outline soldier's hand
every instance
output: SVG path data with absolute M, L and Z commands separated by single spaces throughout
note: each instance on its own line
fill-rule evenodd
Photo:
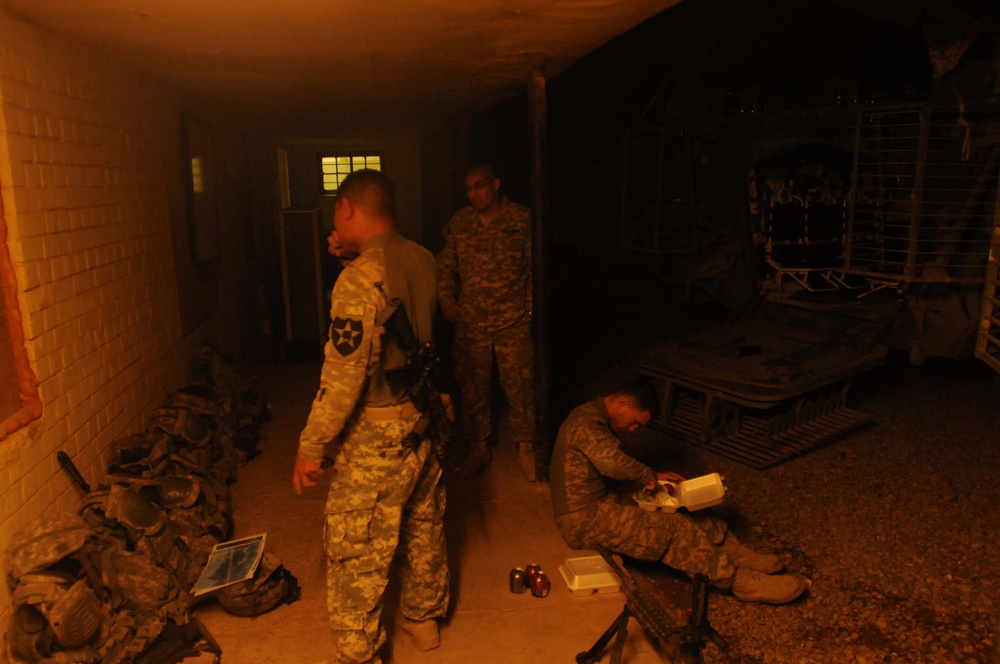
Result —
M 458 304 L 451 304 L 446 306 L 442 307 L 442 312 L 446 320 L 450 322 L 455 322 L 457 318 L 458 310 Z
M 297 455 L 295 463 L 292 482 L 295 493 L 301 495 L 303 488 L 308 488 L 315 485 L 325 472 L 319 463 L 308 461 Z
M 345 245 L 340 239 L 336 230 L 333 230 L 328 238 L 328 251 L 331 255 L 346 260 L 354 259 L 359 253 L 357 248 L 351 245 Z
M 676 473 L 668 471 L 661 471 L 655 473 L 659 481 L 681 482 L 685 481 L 685 478 Z

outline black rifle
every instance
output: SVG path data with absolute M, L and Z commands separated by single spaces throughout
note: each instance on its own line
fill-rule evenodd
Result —
M 619 664 L 627 634 L 628 618 L 633 615 L 650 637 L 665 646 L 677 638 L 681 654 L 694 662 L 701 661 L 701 651 L 709 640 L 722 651 L 728 650 L 728 644 L 710 624 L 708 618 L 708 579 L 703 575 L 696 575 L 693 580 L 692 607 L 687 626 L 676 625 L 653 594 L 639 586 L 629 573 L 615 560 L 612 552 L 605 548 L 597 547 L 600 554 L 622 581 L 622 588 L 626 596 L 626 605 L 621 614 L 589 650 L 576 656 L 576 664 L 595 664 L 601 659 L 611 639 L 615 637 L 610 660 L 612 664 Z
M 406 442 L 418 450 L 421 440 L 426 437 L 431 440 L 433 452 L 443 464 L 452 437 L 451 422 L 448 409 L 438 388 L 440 359 L 433 342 L 422 343 L 416 338 L 404 306 L 398 298 L 394 298 L 385 313 L 383 325 L 386 331 L 406 355 L 406 362 L 403 367 L 385 372 L 387 379 L 393 384 L 405 386 L 411 400 L 422 415 L 406 438 Z

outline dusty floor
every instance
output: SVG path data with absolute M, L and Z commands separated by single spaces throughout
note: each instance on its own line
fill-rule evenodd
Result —
M 935 363 L 917 368 L 894 356 L 886 367 L 856 380 L 851 399 L 853 407 L 872 413 L 876 423 L 865 430 L 762 472 L 660 437 L 638 441 L 640 447 L 652 441 L 665 464 L 688 475 L 717 471 L 725 475 L 728 492 L 721 510 L 746 541 L 783 551 L 789 568 L 812 578 L 810 593 L 792 605 L 780 607 L 741 604 L 726 593 L 711 593 L 709 619 L 730 645 L 726 653 L 711 645 L 704 651 L 705 662 L 838 664 L 886 662 L 973 663 L 989 661 L 1000 604 L 1000 572 L 994 562 L 1000 543 L 1000 446 L 996 432 L 1000 395 L 996 378 L 977 363 Z M 625 601 L 621 594 L 572 597 L 557 569 L 567 557 L 585 555 L 565 547 L 552 522 L 546 484 L 527 484 L 520 476 L 511 446 L 501 434 L 492 467 L 478 480 L 462 480 L 449 475 L 449 530 L 454 600 L 439 650 L 420 654 L 403 638 L 391 639 L 391 660 L 400 664 L 427 662 L 452 663 L 568 662 L 591 645 L 619 614 Z M 235 618 L 209 603 L 196 612 L 222 646 L 224 663 L 324 662 L 332 649 L 326 626 L 320 527 L 325 491 L 319 487 L 298 498 L 289 487 L 296 440 L 315 388 L 318 364 L 263 365 L 257 373 L 274 410 L 259 457 L 242 469 L 233 492 L 238 536 L 267 532 L 267 550 L 279 556 L 302 584 L 302 599 L 257 618 Z M 509 593 L 508 570 L 533 562 L 541 564 L 552 580 L 552 592 L 546 599 Z M 624 660 L 635 664 L 666 661 L 633 622 Z M 688 605 L 681 601 L 674 612 L 683 618 Z
M 521 477 L 512 445 L 499 444 L 488 472 L 474 480 L 462 480 L 449 473 L 448 530 L 452 580 L 452 610 L 447 624 L 442 629 L 442 649 L 426 653 L 417 652 L 405 637 L 391 639 L 391 660 L 399 664 L 430 662 L 476 662 L 483 664 L 568 661 L 591 646 L 623 609 L 622 594 L 573 597 L 559 575 L 558 567 L 566 558 L 584 555 L 566 547 L 552 523 L 547 484 L 529 484 Z M 316 387 L 318 364 L 283 364 L 263 367 L 258 377 L 272 404 L 273 420 L 266 425 L 262 455 L 243 468 L 233 490 L 236 537 L 267 532 L 266 550 L 280 557 L 302 585 L 302 599 L 254 619 L 231 616 L 212 603 L 195 612 L 222 646 L 224 662 L 240 664 L 323 663 L 332 651 L 326 620 L 324 561 L 320 537 L 326 489 L 318 487 L 296 497 L 290 481 L 298 437 Z M 509 592 L 508 570 L 531 563 L 540 564 L 552 580 L 552 592 L 545 598 Z M 632 629 L 627 652 L 629 662 L 662 662 L 638 629 Z

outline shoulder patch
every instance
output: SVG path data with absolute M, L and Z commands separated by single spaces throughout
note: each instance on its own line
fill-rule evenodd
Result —
M 331 328 L 331 342 L 337 352 L 346 357 L 357 351 L 361 344 L 363 336 L 363 326 L 361 318 L 335 316 L 332 321 Z

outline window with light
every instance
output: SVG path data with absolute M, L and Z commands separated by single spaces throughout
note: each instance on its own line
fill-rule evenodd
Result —
M 347 176 L 354 171 L 363 169 L 382 170 L 382 160 L 381 155 L 331 155 L 321 156 L 322 187 L 325 193 L 332 193 L 337 191 L 340 185 Z

